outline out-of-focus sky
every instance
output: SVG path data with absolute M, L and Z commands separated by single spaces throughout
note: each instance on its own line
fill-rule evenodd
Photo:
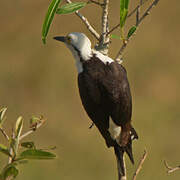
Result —
M 34 140 L 40 148 L 57 145 L 55 152 L 59 159 L 52 161 L 36 162 L 34 161 L 29 164 L 20 167 L 20 174 L 17 180 L 25 180 L 40 179 L 47 180 L 51 178 L 58 180 L 87 179 L 85 180 L 99 179 L 108 180 L 117 178 L 116 165 L 115 158 L 112 149 L 107 149 L 103 140 L 94 126 L 90 131 L 88 128 L 91 122 L 84 111 L 81 104 L 78 92 L 77 83 L 77 74 L 72 55 L 64 45 L 53 40 L 52 37 L 58 35 L 64 35 L 70 32 L 83 32 L 91 39 L 93 46 L 96 42 L 81 21 L 74 15 L 64 15 L 60 16 L 56 15 L 47 38 L 47 44 L 43 45 L 41 39 L 41 28 L 50 0 L 29 1 L 18 0 L 14 1 L 0 1 L 0 43 L 0 107 L 4 106 L 8 107 L 6 127 L 9 133 L 13 124 L 19 115 L 23 115 L 25 122 L 25 132 L 28 128 L 29 119 L 33 115 L 43 115 L 47 120 L 44 126 L 26 140 Z M 142 180 L 162 180 L 171 179 L 176 180 L 180 179 L 180 175 L 177 171 L 168 177 L 162 160 L 166 159 L 173 167 L 180 163 L 180 129 L 180 109 L 180 73 L 179 69 L 180 65 L 180 39 L 179 35 L 180 29 L 180 1 L 176 0 L 172 1 L 165 0 L 161 0 L 157 7 L 153 9 L 151 15 L 144 20 L 137 33 L 126 49 L 123 64 L 127 69 L 133 97 L 133 114 L 132 121 L 139 135 L 139 140 L 135 142 L 133 147 L 136 165 L 132 166 L 127 158 L 127 169 L 129 177 L 131 177 L 137 165 L 138 160 L 146 147 L 148 153 L 148 157 L 137 179 Z M 99 33 L 101 29 L 99 24 L 101 17 L 101 9 L 93 5 L 89 5 L 80 11 L 90 20 Z M 119 0 L 110 2 L 110 28 L 118 23 L 119 19 Z M 120 41 L 116 39 L 112 41 L 110 52 L 110 57 L 115 57 L 120 45 Z M 136 17 L 129 19 L 129 23 L 132 23 Z M 3 140 L 3 136 L 0 136 L 0 144 Z M 4 160 L 0 162 L 0 167 L 2 167 Z M 136 2 L 132 2 L 131 10 Z M 0 153 L 0 159 L 4 158 Z M 119 35 L 118 29 L 115 34 Z

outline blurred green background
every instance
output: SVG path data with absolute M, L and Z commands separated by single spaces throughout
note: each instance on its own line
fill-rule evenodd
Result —
M 52 40 L 52 37 L 58 35 L 64 35 L 70 32 L 85 32 L 95 45 L 95 41 L 82 23 L 75 15 L 64 15 L 60 16 L 56 15 L 50 30 L 46 45 L 43 45 L 41 39 L 41 28 L 50 0 L 27 1 L 19 0 L 14 1 L 0 1 L 0 43 L 0 107 L 4 106 L 8 107 L 6 127 L 9 133 L 14 122 L 19 115 L 24 116 L 27 131 L 29 119 L 32 115 L 38 115 L 42 114 L 47 120 L 46 124 L 33 135 L 30 136 L 28 140 L 35 140 L 36 144 L 41 148 L 53 145 L 57 146 L 55 152 L 58 156 L 58 160 L 38 162 L 33 161 L 29 164 L 20 167 L 20 174 L 17 179 L 22 180 L 42 179 L 47 180 L 51 178 L 58 180 L 87 179 L 85 180 L 99 179 L 108 180 L 117 179 L 117 174 L 115 158 L 112 149 L 107 149 L 102 138 L 94 126 L 90 131 L 88 128 L 91 122 L 84 111 L 82 107 L 78 93 L 77 82 L 77 74 L 72 55 L 64 45 Z M 133 124 L 139 135 L 139 140 L 134 143 L 135 166 L 131 165 L 127 158 L 127 170 L 130 178 L 134 171 L 138 161 L 144 150 L 145 147 L 149 153 L 141 172 L 138 176 L 138 180 L 167 179 L 171 179 L 176 180 L 180 179 L 180 173 L 176 172 L 168 176 L 162 160 L 166 159 L 170 165 L 175 166 L 180 163 L 180 113 L 179 109 L 180 103 L 180 72 L 179 68 L 180 64 L 180 39 L 179 37 L 180 25 L 179 19 L 180 15 L 180 1 L 161 0 L 159 4 L 145 20 L 139 29 L 135 37 L 128 46 L 125 53 L 125 60 L 123 64 L 127 69 L 133 97 Z M 100 31 L 100 27 L 99 23 L 101 11 L 97 6 L 89 5 L 80 11 L 87 16 L 97 30 Z M 119 1 L 110 1 L 110 26 L 112 27 L 118 23 L 119 19 Z M 119 41 L 114 39 L 111 45 L 110 56 L 114 58 L 119 48 Z M 1 168 L 5 160 L 0 153 L 0 166 Z M 137 0 L 130 5 L 132 9 Z M 130 23 L 134 21 L 135 17 L 129 20 Z M 0 141 L 3 142 L 3 136 L 0 136 Z M 118 35 L 118 30 L 114 33 Z

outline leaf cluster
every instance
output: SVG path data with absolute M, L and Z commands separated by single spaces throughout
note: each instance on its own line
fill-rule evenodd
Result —
M 32 132 L 35 131 L 38 125 L 38 124 L 43 123 L 42 115 L 41 117 L 37 117 L 33 116 L 30 120 L 30 130 L 22 136 L 22 132 L 23 126 L 24 121 L 22 116 L 18 117 L 16 121 L 15 126 L 10 137 L 7 135 L 4 129 L 3 124 L 6 118 L 5 114 L 7 109 L 8 108 L 3 108 L 1 109 L 0 110 L 0 129 L 2 133 L 5 137 L 8 145 L 0 144 L 0 152 L 5 155 L 8 159 L 8 162 L 1 171 L 0 174 L 0 180 L 15 179 L 18 174 L 19 171 L 17 166 L 20 164 L 23 164 L 28 162 L 28 160 L 46 160 L 53 159 L 57 156 L 55 154 L 48 151 L 49 149 L 47 150 L 37 149 L 35 143 L 33 142 L 21 142 L 21 141 L 25 136 L 31 134 L 28 132 Z

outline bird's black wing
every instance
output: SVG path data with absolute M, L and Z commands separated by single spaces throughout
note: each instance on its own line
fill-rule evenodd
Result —
M 113 146 L 115 142 L 114 141 L 111 137 L 109 131 L 108 132 L 109 122 L 109 113 L 108 111 L 104 111 L 102 99 L 100 89 L 99 89 L 97 81 L 94 81 L 94 80 L 91 75 L 86 72 L 83 72 L 78 75 L 78 83 L 79 91 L 81 99 L 83 106 L 91 120 L 92 120 L 104 138 L 108 147 Z
M 114 62 L 110 64 L 107 64 L 108 68 L 106 68 L 108 72 L 106 72 L 105 77 L 100 79 L 100 83 L 104 89 L 103 91 L 106 92 L 106 95 L 108 99 L 109 104 L 112 108 L 111 109 L 111 116 L 113 121 L 118 125 L 123 126 L 130 122 L 131 121 L 132 109 L 132 99 L 129 84 L 127 76 L 127 73 L 124 67 L 121 65 L 115 62 Z

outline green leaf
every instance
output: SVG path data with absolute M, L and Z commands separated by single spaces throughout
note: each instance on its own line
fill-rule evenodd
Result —
M 10 164 L 6 166 L 3 170 L 1 176 L 2 180 L 11 179 L 17 178 L 15 177 L 18 175 L 18 171 L 16 167 L 14 165 Z
M 53 159 L 57 156 L 55 154 L 45 151 L 34 149 L 31 149 L 24 151 L 20 154 L 19 158 L 22 159 L 37 159 L 42 160 L 40 159 L 44 160 Z
M 40 117 L 32 116 L 30 120 L 30 126 L 32 126 L 36 125 L 41 122 L 42 118 L 43 117 Z
M 55 14 L 57 10 L 59 3 L 60 5 L 61 0 L 52 0 L 50 4 L 47 12 L 45 18 L 42 29 L 42 40 L 45 45 L 46 42 L 46 38 L 51 24 Z
M 0 127 L 3 123 L 5 118 L 5 115 L 7 108 L 3 108 L 1 109 L 0 110 Z
M 86 6 L 87 3 L 83 2 L 76 2 L 74 3 L 66 4 L 57 9 L 57 12 L 55 13 L 60 14 L 67 14 L 72 13 Z
M 126 10 L 125 8 L 122 15 L 120 18 L 120 27 L 122 28 L 125 24 L 126 19 L 128 12 L 127 8 Z
M 35 145 L 34 142 L 25 142 L 21 143 L 21 146 L 25 148 L 31 149 L 35 149 Z
M 120 17 L 122 17 L 125 6 L 125 0 L 120 0 Z
M 136 26 L 132 26 L 129 30 L 127 37 L 128 40 L 135 32 L 137 28 Z
M 23 119 L 21 115 L 17 120 L 16 122 L 15 129 L 15 138 L 17 138 L 18 139 L 21 133 L 23 125 Z
M 111 34 L 111 38 L 117 39 L 121 39 L 121 37 L 117 35 Z
M 9 152 L 8 148 L 2 144 L 0 144 L 0 152 L 1 152 L 9 156 L 11 156 L 11 154 Z
M 120 27 L 122 28 L 125 24 L 126 18 L 128 13 L 129 1 L 130 0 L 120 0 Z
M 128 9 L 129 5 L 129 0 L 125 0 L 125 7 L 124 5 L 125 9 Z

